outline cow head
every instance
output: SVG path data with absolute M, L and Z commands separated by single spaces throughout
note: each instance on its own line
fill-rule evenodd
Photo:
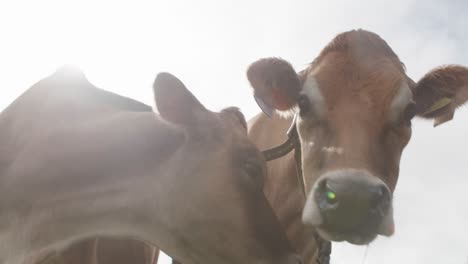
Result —
M 218 113 L 207 110 L 185 87 L 177 78 L 167 73 L 160 73 L 156 79 L 154 85 L 156 104 L 162 118 L 179 128 L 185 138 L 179 152 L 181 156 L 175 160 L 177 164 L 166 164 L 177 169 L 172 174 L 181 180 L 178 186 L 163 187 L 171 193 L 179 193 L 179 196 L 168 194 L 168 198 L 174 196 L 172 203 L 178 208 L 166 211 L 167 222 L 177 230 L 172 236 L 181 236 L 186 244 L 181 244 L 178 253 L 191 255 L 185 259 L 195 259 L 197 263 L 207 262 L 207 258 L 211 256 L 210 263 L 276 263 L 299 264 L 303 262 L 296 255 L 290 254 L 292 250 L 286 236 L 263 193 L 263 179 L 266 172 L 265 163 L 260 152 L 248 138 L 246 121 L 237 108 L 227 108 Z M 196 250 L 186 247 L 197 245 Z
M 433 119 L 437 125 L 452 119 L 455 109 L 468 100 L 468 69 L 460 66 L 446 66 L 431 71 L 416 83 L 407 77 L 403 64 L 385 41 L 374 33 L 359 30 L 342 33 L 333 40 L 305 70 L 296 73 L 289 63 L 279 58 L 260 59 L 249 67 L 247 74 L 257 101 L 266 114 L 271 114 L 274 110 L 296 112 L 298 116 L 296 123 L 302 150 L 302 166 L 308 194 L 302 217 L 304 224 L 315 227 L 323 238 L 335 241 L 348 241 L 355 244 L 368 244 L 379 234 L 390 236 L 394 231 L 392 207 L 392 194 L 398 179 L 400 157 L 411 136 L 411 121 L 414 116 Z

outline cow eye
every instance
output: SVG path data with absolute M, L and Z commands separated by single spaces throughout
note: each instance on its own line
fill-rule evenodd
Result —
M 412 101 L 406 108 L 403 113 L 403 120 L 406 124 L 410 124 L 412 119 L 413 119 L 416 114 L 416 104 L 413 102 Z
M 252 180 L 259 184 L 263 185 L 263 170 L 259 163 L 258 162 L 250 161 L 246 161 L 243 166 L 243 170 L 250 180 Z
M 243 169 L 249 176 L 254 177 L 259 175 L 263 172 L 262 171 L 260 167 L 257 163 L 249 161 L 247 161 L 244 165 Z
M 301 95 L 298 99 L 298 105 L 300 112 L 301 117 L 309 112 L 311 107 L 309 98 L 305 95 Z

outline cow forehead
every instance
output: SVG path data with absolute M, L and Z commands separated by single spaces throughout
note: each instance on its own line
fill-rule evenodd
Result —
M 365 58 L 361 60 L 351 57 L 347 54 L 342 52 L 332 52 L 323 56 L 318 64 L 312 65 L 307 74 L 303 87 L 304 91 L 311 99 L 312 103 L 319 102 L 318 106 L 322 109 L 317 113 L 326 113 L 326 117 L 330 120 L 334 116 L 357 116 L 375 121 L 383 121 L 395 118 L 411 100 L 412 95 L 406 81 L 405 75 L 400 68 L 396 67 L 394 61 L 384 57 L 374 58 Z

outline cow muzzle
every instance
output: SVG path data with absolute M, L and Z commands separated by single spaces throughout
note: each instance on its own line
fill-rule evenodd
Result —
M 394 228 L 391 191 L 383 181 L 364 170 L 347 169 L 349 170 L 342 170 L 332 171 L 323 175 L 317 180 L 307 198 L 302 217 L 304 224 L 314 227 L 323 238 L 332 241 L 347 241 L 351 243 L 360 245 L 370 243 L 379 234 L 387 236 L 391 236 L 394 232 Z

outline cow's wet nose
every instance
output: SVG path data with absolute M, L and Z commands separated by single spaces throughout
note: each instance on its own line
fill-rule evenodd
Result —
M 324 226 L 329 230 L 340 233 L 345 232 L 354 232 L 360 229 L 369 231 L 378 229 L 381 222 L 391 207 L 391 192 L 385 183 L 381 180 L 362 170 L 342 170 L 328 173 L 319 178 L 312 191 L 304 210 L 303 220 L 317 226 Z

